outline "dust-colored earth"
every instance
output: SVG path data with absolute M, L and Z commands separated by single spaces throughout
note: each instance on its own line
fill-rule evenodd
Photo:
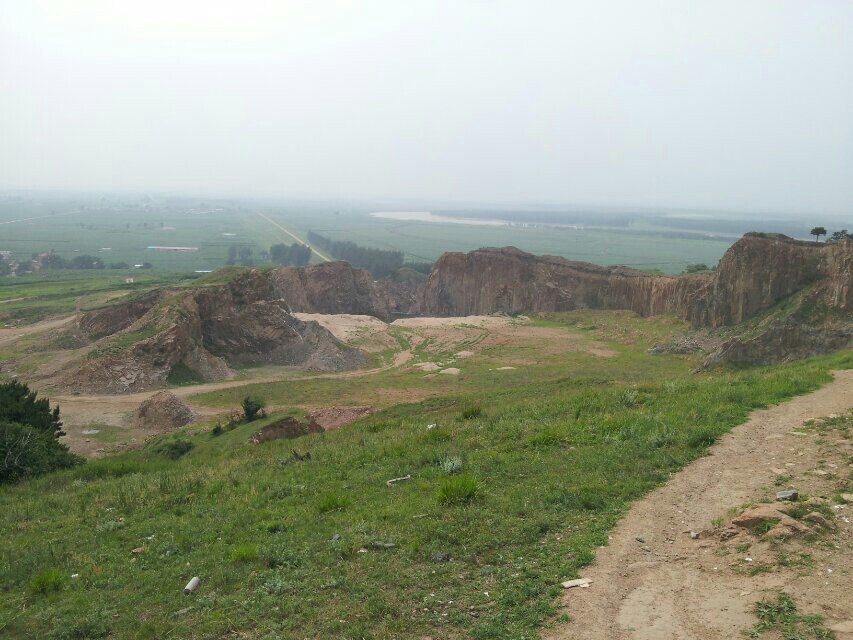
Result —
M 758 599 L 774 599 L 781 589 L 796 599 L 801 613 L 822 615 L 839 640 L 853 640 L 853 505 L 837 504 L 832 495 L 849 476 L 853 442 L 838 431 L 816 432 L 803 423 L 830 414 L 840 414 L 853 408 L 853 370 L 836 372 L 834 381 L 817 391 L 753 413 L 748 421 L 728 433 L 711 449 L 711 453 L 679 472 L 666 484 L 635 503 L 613 531 L 608 545 L 600 549 L 593 564 L 581 573 L 593 581 L 589 588 L 566 589 L 563 605 L 571 621 L 548 630 L 542 635 L 550 640 L 713 640 L 738 638 L 758 621 L 752 611 Z M 822 533 L 815 542 L 798 535 L 784 542 L 770 542 L 746 532 L 723 542 L 714 519 L 727 520 L 747 503 L 774 500 L 776 490 L 790 486 L 799 490 L 802 495 L 825 496 L 835 511 L 837 530 Z M 768 632 L 767 639 L 783 637 Z M 690 532 L 700 533 L 696 540 Z

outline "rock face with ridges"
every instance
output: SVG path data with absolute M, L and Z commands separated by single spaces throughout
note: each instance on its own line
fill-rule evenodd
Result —
M 446 316 L 531 311 L 564 311 L 584 308 L 601 309 L 628 309 L 644 316 L 672 313 L 696 326 L 718 327 L 743 322 L 803 288 L 819 285 L 821 302 L 848 311 L 852 306 L 853 241 L 822 243 L 797 241 L 780 234 L 745 234 L 728 250 L 713 274 L 693 274 L 678 276 L 653 275 L 623 267 L 602 267 L 552 256 L 535 256 L 512 247 L 481 249 L 467 253 L 444 253 L 437 262 L 426 284 L 421 305 L 421 314 Z
M 485 314 L 498 312 L 513 313 L 528 311 L 563 311 L 587 308 L 598 309 L 628 309 L 644 316 L 675 312 L 679 309 L 691 307 L 712 281 L 712 276 L 705 274 L 682 276 L 657 276 L 624 267 L 603 267 L 584 262 L 576 262 L 553 256 L 535 256 L 512 247 L 482 249 L 468 253 L 444 253 L 437 262 L 425 286 L 421 307 L 422 315 L 457 316 Z
M 798 241 L 780 234 L 763 234 L 751 233 L 745 235 L 728 250 L 721 259 L 712 283 L 701 297 L 701 304 L 694 309 L 685 309 L 680 315 L 696 326 L 718 327 L 738 324 L 769 308 L 781 300 L 821 280 L 846 280 L 849 288 L 851 243 L 822 243 Z M 834 306 L 844 307 L 850 303 L 845 300 L 844 287 L 837 281 L 836 297 L 839 304 L 826 300 Z M 845 253 L 847 257 L 846 276 L 844 262 Z
M 359 366 L 365 359 L 360 351 L 346 347 L 316 322 L 303 322 L 290 313 L 290 306 L 286 300 L 276 297 L 276 291 L 266 274 L 251 272 L 245 276 L 226 284 L 161 292 L 156 304 L 129 326 L 98 341 L 85 360 L 73 364 L 62 378 L 63 386 L 80 390 L 119 393 L 149 389 L 163 384 L 177 365 L 181 364 L 209 380 L 230 377 L 233 367 L 251 363 L 268 363 L 299 366 L 319 370 L 334 370 Z

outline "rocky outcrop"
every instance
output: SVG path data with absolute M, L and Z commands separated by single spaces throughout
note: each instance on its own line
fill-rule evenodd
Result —
M 292 312 L 371 315 L 387 321 L 391 318 L 388 302 L 377 289 L 369 272 L 363 269 L 355 268 L 344 262 L 332 262 L 298 268 L 284 267 L 265 272 L 251 272 L 245 277 L 232 282 L 233 288 L 241 289 L 246 285 L 252 286 L 266 280 L 266 288 L 263 283 L 257 288 L 263 299 L 280 299 Z
M 676 276 L 652 275 L 624 267 L 602 267 L 552 256 L 535 256 L 512 247 L 481 249 L 467 253 L 444 253 L 437 262 L 424 288 L 421 310 L 422 314 L 444 316 L 532 311 L 565 311 L 583 308 L 632 310 L 643 316 L 672 313 L 698 327 L 715 327 L 738 324 L 769 308 L 796 292 L 819 284 L 821 300 L 827 305 L 846 310 L 853 306 L 852 283 L 853 242 L 823 243 L 797 241 L 782 235 L 750 233 L 744 236 L 727 251 L 714 273 Z
M 853 347 L 853 322 L 812 324 L 793 317 L 789 317 L 783 320 L 771 323 L 755 335 L 737 336 L 725 342 L 698 367 L 701 370 L 717 364 L 735 364 L 764 365 L 804 358 L 829 353 L 841 349 Z
M 290 313 L 289 306 L 284 299 L 262 297 L 275 294 L 267 280 L 253 272 L 237 286 L 234 281 L 226 284 L 177 290 L 163 293 L 154 307 L 125 329 L 99 340 L 84 361 L 75 363 L 64 373 L 62 386 L 80 390 L 119 393 L 149 389 L 163 384 L 179 364 L 191 370 L 198 376 L 211 381 L 231 376 L 233 367 L 251 363 L 268 363 L 297 366 L 318 370 L 334 370 L 359 366 L 365 360 L 362 353 L 344 345 L 316 322 L 303 322 Z
M 680 315 L 696 326 L 708 326 L 715 327 L 739 324 L 770 308 L 781 300 L 820 281 L 827 288 L 823 300 L 832 306 L 849 310 L 851 306 L 850 292 L 853 252 L 853 242 L 823 243 L 798 241 L 782 235 L 750 233 L 739 240 L 722 257 L 712 282 L 700 297 L 694 309 L 683 309 Z
M 122 300 L 113 304 L 81 313 L 78 319 L 78 327 L 87 338 L 95 340 L 118 332 L 130 326 L 151 309 L 160 297 L 161 291 L 155 290 L 139 296 L 135 296 L 128 300 Z
M 457 316 L 486 314 L 500 312 L 512 314 L 527 311 L 565 311 L 585 308 L 602 309 L 628 309 L 644 316 L 671 313 L 694 306 L 712 280 L 711 275 L 667 276 L 652 275 L 624 267 L 603 267 L 553 256 L 535 256 L 512 247 L 482 249 L 468 253 L 444 253 L 437 262 L 425 286 L 421 307 L 422 315 Z
M 376 281 L 375 286 L 379 294 L 392 315 L 396 317 L 405 316 L 420 316 L 420 308 L 423 291 L 427 276 L 417 271 L 408 268 L 402 267 L 389 277 Z

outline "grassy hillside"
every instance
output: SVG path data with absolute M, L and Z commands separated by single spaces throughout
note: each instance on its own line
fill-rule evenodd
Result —
M 666 480 L 669 474 L 704 452 L 718 436 L 743 420 L 749 411 L 819 387 L 832 369 L 853 367 L 853 352 L 774 367 L 690 375 L 691 358 L 645 355 L 649 341 L 676 330 L 666 319 L 644 320 L 624 314 L 596 313 L 557 315 L 538 323 L 606 337 L 617 356 L 603 359 L 579 352 L 542 360 L 538 366 L 495 374 L 493 362 L 512 354 L 485 351 L 480 363 L 465 363 L 463 376 L 426 388 L 419 402 L 403 404 L 381 389 L 416 388 L 437 382 L 405 370 L 344 380 L 306 380 L 253 387 L 273 403 L 376 401 L 384 409 L 341 430 L 253 446 L 246 441 L 261 421 L 214 436 L 207 421 L 133 451 L 0 490 L 0 636 L 14 638 L 217 638 L 232 634 L 242 638 L 532 638 L 553 613 L 560 581 L 577 575 L 632 500 Z M 161 452 L 165 442 L 192 442 L 190 451 L 175 461 Z M 229 390 L 203 397 L 208 403 L 227 407 L 237 398 Z M 180 591 L 193 575 L 202 578 L 198 592 L 186 597 Z M 311 453 L 311 460 L 295 461 L 292 450 Z M 385 481 L 409 475 L 411 479 L 387 485 Z

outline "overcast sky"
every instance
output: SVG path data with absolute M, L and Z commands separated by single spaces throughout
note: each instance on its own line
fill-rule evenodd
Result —
M 466 1 L 426 2 L 220 1 L 0 0 L 0 187 L 109 188 L 287 196 L 382 197 L 647 206 L 704 207 L 850 214 L 853 204 L 853 0 L 718 0 Z

